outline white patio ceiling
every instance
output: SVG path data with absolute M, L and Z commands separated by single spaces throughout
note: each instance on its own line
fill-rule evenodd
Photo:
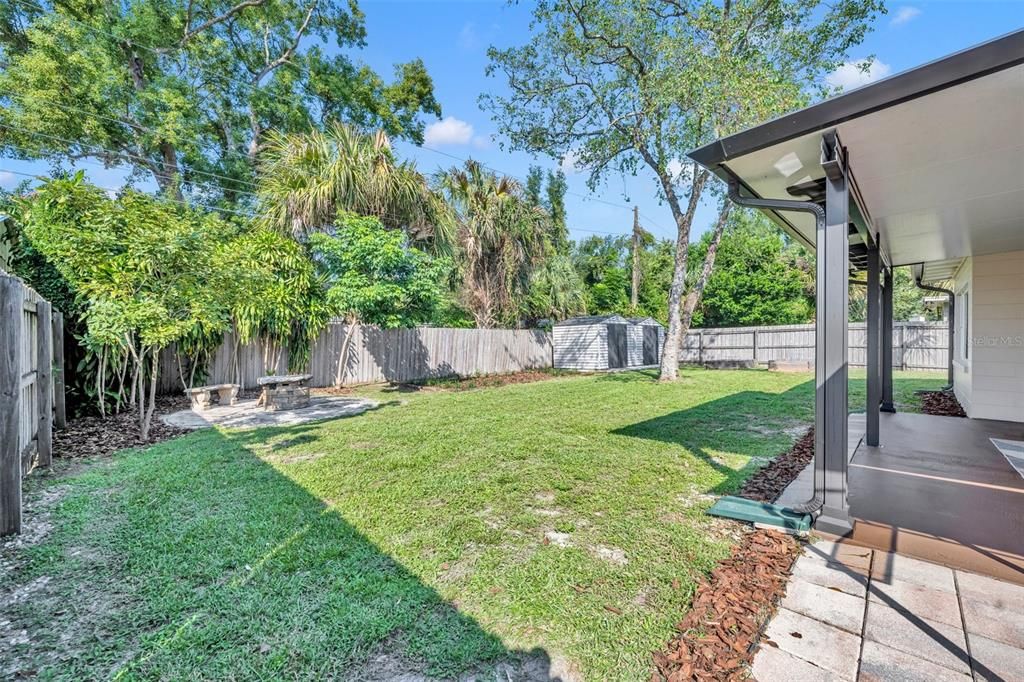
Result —
M 834 129 L 847 150 L 850 166 L 884 251 L 893 265 L 956 260 L 969 256 L 1024 249 L 1024 64 L 1017 58 L 1007 67 L 974 78 L 964 77 L 927 92 L 914 92 L 907 98 L 887 94 L 908 88 L 923 77 L 911 71 L 842 95 L 845 105 L 837 98 L 717 143 L 692 154 L 721 175 L 733 174 L 761 198 L 793 198 L 786 188 L 825 176 L 820 164 L 820 143 L 823 132 Z M 789 121 L 814 120 L 815 110 L 856 109 L 858 98 L 872 105 L 865 113 L 847 113 L 845 121 L 824 121 L 822 127 L 773 144 L 773 139 L 785 138 Z M 812 247 L 815 240 L 813 219 L 809 214 L 785 213 L 784 226 Z M 742 154 L 743 144 L 759 138 L 767 146 Z M 1016 49 L 1023 31 L 1001 39 L 1004 55 L 1009 39 L 1018 40 L 1008 47 Z M 877 104 L 882 92 L 892 100 Z M 939 68 L 932 64 L 915 71 Z

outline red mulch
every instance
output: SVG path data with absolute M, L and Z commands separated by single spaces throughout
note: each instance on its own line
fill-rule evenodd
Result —
M 772 531 L 760 530 L 746 535 L 727 560 L 723 561 L 698 588 L 689 612 L 676 628 L 680 634 L 668 644 L 665 650 L 654 654 L 654 670 L 650 678 L 652 682 L 679 682 L 691 680 L 743 680 L 749 678 L 749 670 L 762 628 L 774 612 L 778 602 L 784 594 L 791 568 L 800 550 L 800 544 L 790 536 Z
M 160 420 L 160 415 L 190 407 L 188 399 L 183 396 L 164 396 L 158 397 L 149 435 L 149 441 L 140 440 L 137 412 L 133 410 L 123 411 L 119 414 L 102 418 L 98 416 L 86 416 L 68 420 L 65 430 L 53 430 L 53 453 L 55 457 L 74 458 L 106 456 L 122 449 L 144 446 L 167 440 L 189 432 L 189 430 L 170 426 Z
M 952 391 L 928 391 L 919 393 L 922 403 L 922 411 L 926 414 L 939 416 L 967 417 L 965 412 Z
M 814 429 L 810 428 L 794 445 L 789 451 L 778 456 L 767 465 L 748 478 L 744 483 L 738 494 L 741 497 L 763 502 L 774 502 L 785 489 L 814 458 Z

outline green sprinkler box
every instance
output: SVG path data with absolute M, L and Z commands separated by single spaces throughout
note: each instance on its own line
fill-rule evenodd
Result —
M 811 515 L 800 513 L 779 505 L 755 501 L 733 496 L 726 496 L 715 502 L 706 513 L 716 516 L 749 522 L 761 526 L 777 527 L 787 532 L 795 534 L 804 534 L 810 532 L 812 519 Z

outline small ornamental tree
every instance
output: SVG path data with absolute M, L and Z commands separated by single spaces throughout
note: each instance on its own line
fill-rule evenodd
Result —
M 386 229 L 376 217 L 364 217 L 341 212 L 336 220 L 334 234 L 316 233 L 310 235 L 309 244 L 315 261 L 321 269 L 326 282 L 326 302 L 329 308 L 345 320 L 347 328 L 337 367 L 336 385 L 343 385 L 349 347 L 355 331 L 363 322 L 386 328 L 410 327 L 430 321 L 443 297 L 441 283 L 450 264 L 444 259 L 431 259 L 424 253 L 408 245 L 408 238 L 403 232 Z
M 102 402 L 106 393 L 107 364 L 113 362 L 119 397 L 130 388 L 129 404 L 137 404 L 141 436 L 147 440 L 154 410 L 161 349 L 186 338 L 213 338 L 229 326 L 231 306 L 226 282 L 233 276 L 214 259 L 216 245 L 229 240 L 237 228 L 214 215 L 201 213 L 130 190 L 114 200 L 101 190 L 85 183 L 81 173 L 69 179 L 51 180 L 41 185 L 31 196 L 21 200 L 21 218 L 26 236 L 75 290 L 81 302 L 86 325 L 85 343 L 100 355 L 97 392 Z

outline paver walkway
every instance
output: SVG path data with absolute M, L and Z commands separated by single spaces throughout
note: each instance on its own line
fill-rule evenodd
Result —
M 754 660 L 753 676 L 761 682 L 794 682 L 806 680 L 990 680 L 1024 680 L 1024 587 L 891 553 L 819 540 L 808 547 L 797 561 L 781 607 L 768 626 Z

